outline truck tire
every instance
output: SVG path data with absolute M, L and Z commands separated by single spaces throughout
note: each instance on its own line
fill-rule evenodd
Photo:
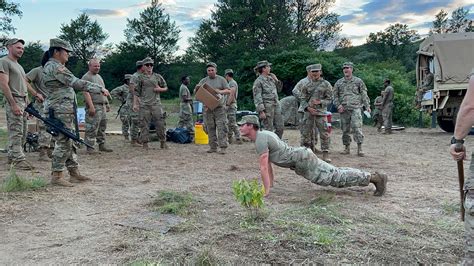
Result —
M 455 127 L 455 123 L 453 119 L 449 117 L 437 117 L 437 121 L 440 128 L 445 131 L 450 133 L 454 132 Z

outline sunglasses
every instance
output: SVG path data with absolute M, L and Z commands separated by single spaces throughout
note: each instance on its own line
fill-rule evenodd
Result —
M 150 63 L 146 63 L 148 64 L 145 64 L 145 66 L 149 67 L 153 67 L 154 65 Z
M 343 69 L 349 69 L 351 67 L 343 67 Z
M 320 70 L 312 70 L 311 72 L 313 73 L 320 72 Z

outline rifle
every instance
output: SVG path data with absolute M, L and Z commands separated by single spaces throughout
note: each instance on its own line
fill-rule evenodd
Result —
M 83 144 L 88 147 L 94 149 L 94 147 L 87 143 L 79 137 L 79 133 L 77 130 L 75 133 L 65 126 L 62 121 L 54 117 L 54 109 L 50 108 L 48 112 L 49 112 L 49 117 L 47 118 L 42 117 L 40 113 L 33 107 L 32 102 L 26 107 L 25 111 L 44 122 L 47 127 L 47 132 L 53 136 L 57 136 L 61 133 L 68 138 L 79 144 Z
M 123 106 L 125 105 L 126 101 L 122 102 L 122 103 L 117 112 L 117 114 L 115 118 L 116 120 L 120 114 L 120 112 Z

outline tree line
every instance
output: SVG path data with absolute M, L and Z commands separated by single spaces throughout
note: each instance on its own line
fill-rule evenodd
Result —
M 307 0 L 218 0 L 210 18 L 202 21 L 194 36 L 189 39 L 190 46 L 184 55 L 176 56 L 180 30 L 158 1 L 154 1 L 135 18 L 129 18 L 124 33 L 126 41 L 113 45 L 103 45 L 108 37 L 98 22 L 93 20 L 86 14 L 81 14 L 75 19 L 61 25 L 59 37 L 70 42 L 75 52 L 67 66 L 77 76 L 82 76 L 87 70 L 87 61 L 94 56 L 102 57 L 101 73 L 109 90 L 122 84 L 123 74 L 135 72 L 135 62 L 149 55 L 155 60 L 155 70 L 164 76 L 170 89 L 163 97 L 172 98 L 177 96 L 181 76 L 190 75 L 194 84 L 205 75 L 205 61 L 217 62 L 219 74 L 226 68 L 233 68 L 239 87 L 239 109 L 254 109 L 252 102 L 252 84 L 256 77 L 253 69 L 257 61 L 268 60 L 274 64 L 273 71 L 284 83 L 283 97 L 290 94 L 293 87 L 300 79 L 306 76 L 305 66 L 316 62 L 323 64 L 323 77 L 333 84 L 342 76 L 341 64 L 347 60 L 355 63 L 355 75 L 363 79 L 368 87 L 369 98 L 373 99 L 379 95 L 385 78 L 391 79 L 395 89 L 395 101 L 394 122 L 405 125 L 413 125 L 419 116 L 413 109 L 412 103 L 415 92 L 415 70 L 416 54 L 421 36 L 405 24 L 396 23 L 381 31 L 369 34 L 364 45 L 353 46 L 350 39 L 340 36 L 341 26 L 338 14 L 329 11 L 335 0 L 317 1 Z M 473 31 L 472 20 L 468 20 L 468 10 L 461 7 L 452 12 L 451 18 L 443 9 L 436 15 L 429 34 L 465 31 Z M 27 71 L 39 64 L 43 50 L 39 42 L 30 42 L 25 47 L 25 53 L 20 62 Z M 18 4 L 0 1 L 0 10 L 6 18 L 22 15 Z M 0 20 L 0 30 L 5 36 L 16 31 L 9 19 Z

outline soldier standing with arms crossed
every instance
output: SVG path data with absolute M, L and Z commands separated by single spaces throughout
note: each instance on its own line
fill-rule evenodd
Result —
M 451 140 L 450 153 L 455 161 L 466 160 L 466 150 L 464 144 L 464 139 L 470 132 L 474 123 L 474 67 L 471 71 L 467 92 L 463 100 L 458 113 L 457 116 L 454 134 Z M 462 263 L 462 265 L 470 265 L 474 264 L 474 157 L 474 151 L 471 156 L 470 174 L 464 184 L 464 202 L 463 202 L 465 211 L 464 222 L 465 231 L 464 256 Z
M 105 142 L 107 123 L 107 117 L 106 113 L 110 111 L 110 106 L 107 97 L 99 93 L 90 93 L 84 90 L 84 99 L 86 104 L 85 133 L 85 142 L 94 147 L 96 140 L 99 145 L 99 151 L 108 152 L 112 152 L 113 150 L 105 146 Z M 81 79 L 97 84 L 105 89 L 105 85 L 103 80 L 99 73 L 100 69 L 100 63 L 98 59 L 91 59 L 88 64 L 89 70 Z M 94 149 L 87 147 L 87 151 L 90 155 L 96 153 Z
M 187 87 L 190 83 L 190 76 L 183 76 L 181 79 L 181 85 L 179 89 L 180 105 L 180 109 L 178 127 L 185 128 L 189 130 L 190 136 L 194 137 L 194 123 L 192 115 L 192 107 L 193 99 L 188 87 Z
M 228 123 L 228 141 L 230 144 L 234 143 L 234 135 L 235 137 L 235 143 L 242 144 L 242 141 L 240 135 L 239 129 L 237 125 L 237 104 L 238 90 L 238 86 L 237 82 L 233 79 L 234 73 L 232 69 L 227 69 L 223 72 L 225 72 L 225 78 L 227 81 L 232 92 L 228 95 L 225 96 L 226 106 L 226 112 Z
M 140 141 L 142 144 L 144 149 L 148 149 L 150 122 L 153 122 L 156 128 L 156 132 L 160 142 L 160 149 L 167 149 L 165 130 L 166 132 L 163 110 L 161 105 L 160 94 L 168 90 L 167 83 L 161 75 L 153 72 L 154 60 L 148 57 L 143 60 L 144 72 L 132 78 L 130 82 L 133 86 L 135 93 L 133 104 L 133 111 L 139 111 L 139 117 L 141 126 Z
M 392 116 L 393 110 L 394 90 L 392 86 L 391 87 L 391 82 L 389 79 L 385 79 L 384 84 L 385 88 L 383 100 L 382 105 L 382 114 L 384 127 L 385 129 L 384 134 L 392 134 Z
M 0 59 L 0 85 L 7 103 L 6 106 L 6 115 L 8 134 L 8 163 L 12 165 L 15 169 L 28 170 L 35 169 L 30 163 L 26 161 L 26 157 L 23 151 L 23 139 L 26 133 L 26 117 L 23 110 L 27 107 L 27 93 L 28 89 L 41 103 L 43 101 L 43 97 L 32 89 L 27 82 L 25 73 L 23 68 L 18 62 L 24 52 L 24 40 L 15 38 L 12 38 L 5 43 L 8 50 L 8 55 Z
M 253 93 L 254 103 L 256 107 L 256 110 L 266 130 L 273 131 L 278 137 L 282 138 L 284 127 L 282 112 L 278 97 L 278 93 L 282 88 L 282 82 L 278 80 L 275 74 L 271 73 L 271 66 L 272 64 L 267 61 L 259 61 L 255 68 L 259 74 L 258 78 L 254 81 L 253 88 Z
M 124 74 L 124 84 L 114 89 L 110 92 L 111 96 L 120 100 L 121 106 L 119 112 L 120 117 L 122 124 L 122 134 L 124 137 L 125 141 L 129 141 L 129 132 L 131 121 L 130 117 L 130 113 L 132 106 L 132 100 L 134 99 L 129 97 L 130 91 L 129 85 L 132 74 Z
M 329 152 L 330 138 L 328 128 L 327 113 L 327 106 L 332 102 L 332 87 L 330 83 L 322 78 L 321 75 L 322 68 L 321 64 L 315 64 L 310 66 L 310 70 L 314 75 L 314 80 L 301 88 L 300 111 L 304 111 L 304 120 L 305 122 L 303 126 L 306 133 L 310 133 L 317 130 L 321 139 L 321 149 L 323 153 L 323 160 L 330 163 Z M 311 146 L 311 140 L 312 134 L 305 135 L 304 144 L 305 147 Z
M 227 140 L 228 134 L 227 120 L 225 106 L 225 98 L 221 95 L 218 106 L 213 110 L 212 110 L 205 106 L 203 115 L 205 127 L 208 135 L 209 135 L 209 143 L 210 149 L 206 152 L 213 153 L 217 152 L 217 147 L 220 147 L 219 154 L 225 154 L 228 144 Z M 225 78 L 217 74 L 217 64 L 210 62 L 206 64 L 207 77 L 201 79 L 196 87 L 195 94 L 205 83 L 219 94 L 230 94 L 231 92 L 229 85 Z
M 93 93 L 101 93 L 105 96 L 109 95 L 109 91 L 97 84 L 76 78 L 64 65 L 68 61 L 69 55 L 72 49 L 69 43 L 60 39 L 55 38 L 50 40 L 50 49 L 44 53 L 48 53 L 49 59 L 45 65 L 43 71 L 43 86 L 47 91 L 48 99 L 47 97 L 45 108 L 54 110 L 55 117 L 63 122 L 66 127 L 71 129 L 77 121 L 77 117 L 74 108 L 76 97 L 74 89 L 86 91 Z M 79 173 L 76 148 L 72 141 L 61 133 L 55 137 L 55 147 L 53 153 L 51 183 L 56 185 L 69 187 L 74 186 L 69 182 L 82 182 L 90 180 L 90 178 L 84 176 Z M 70 181 L 64 180 L 64 176 L 63 172 L 65 167 L 68 169 L 70 176 Z
M 343 63 L 343 69 L 344 77 L 337 81 L 334 86 L 334 102 L 341 117 L 341 127 L 343 132 L 342 139 L 345 148 L 342 154 L 350 154 L 350 145 L 351 141 L 350 133 L 352 128 L 353 137 L 358 146 L 358 156 L 365 156 L 362 150 L 362 146 L 364 138 L 361 127 L 362 127 L 362 108 L 364 107 L 370 114 L 370 100 L 367 94 L 367 89 L 364 83 L 360 78 L 353 76 L 353 63 L 349 62 Z

